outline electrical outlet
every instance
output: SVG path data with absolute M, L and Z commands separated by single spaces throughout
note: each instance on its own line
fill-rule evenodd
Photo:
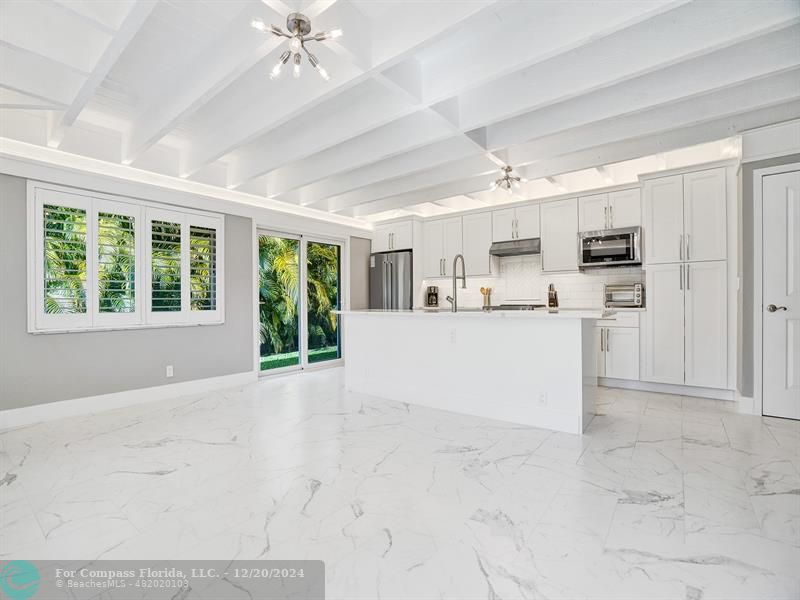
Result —
M 456 331 L 455 329 L 451 329 L 450 332 L 450 342 L 453 344 L 457 343 L 456 342 Z
M 174 375 L 173 365 L 167 365 L 166 368 L 166 377 L 169 378 L 173 377 Z
M 539 395 L 538 400 L 538 405 L 542 406 L 546 406 L 547 404 L 547 393 L 542 391 Z

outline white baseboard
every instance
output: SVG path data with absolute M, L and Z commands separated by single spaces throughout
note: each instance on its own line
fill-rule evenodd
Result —
M 628 380 L 609 378 L 598 378 L 598 385 L 609 387 L 644 391 L 689 396 L 713 399 L 734 401 L 736 397 L 735 391 L 722 389 L 687 386 L 640 381 L 638 380 Z
M 161 400 L 208 391 L 240 386 L 256 382 L 259 374 L 255 371 L 195 380 L 74 399 L 47 403 L 12 409 L 0 410 L 0 430 L 77 415 L 86 415 L 115 409 L 132 405 Z

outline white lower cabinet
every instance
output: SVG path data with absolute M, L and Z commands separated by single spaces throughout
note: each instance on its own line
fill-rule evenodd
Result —
M 596 327 L 597 335 L 596 334 L 598 353 L 598 377 L 631 380 L 639 380 L 639 328 L 638 313 L 620 313 L 619 319 L 609 319 L 599 320 Z
M 642 380 L 660 383 L 720 388 L 727 388 L 727 261 L 709 261 L 705 262 L 648 265 L 646 272 L 647 308 L 641 333 L 643 367 L 641 375 Z
M 727 386 L 727 282 L 727 261 L 689 262 L 686 266 L 685 305 L 685 384 L 694 386 L 723 388 Z

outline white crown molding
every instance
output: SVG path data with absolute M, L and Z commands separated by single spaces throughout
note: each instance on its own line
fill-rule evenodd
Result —
M 138 404 L 157 401 L 214 390 L 243 386 L 258 381 L 258 373 L 253 371 L 195 380 L 68 400 L 52 402 L 19 408 L 0 410 L 0 431 L 7 429 L 74 416 L 94 414 Z
M 143 170 L 19 141 L 0 136 L 0 172 L 32 179 L 38 179 L 69 186 L 140 198 L 163 203 L 215 211 L 253 218 L 260 222 L 275 222 L 279 226 L 296 228 L 299 222 L 308 224 L 307 230 L 317 233 L 329 233 L 333 230 L 360 234 L 373 229 L 372 224 L 353 218 L 233 190 L 229 190 L 202 183 Z

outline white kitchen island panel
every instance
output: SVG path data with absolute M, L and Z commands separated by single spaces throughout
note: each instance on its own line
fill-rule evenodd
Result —
M 582 433 L 593 416 L 596 388 L 595 320 L 603 315 L 599 312 L 564 312 L 554 315 L 544 312 L 500 312 L 426 313 L 419 311 L 343 311 L 345 382 L 348 390 L 412 404 L 571 433 Z

